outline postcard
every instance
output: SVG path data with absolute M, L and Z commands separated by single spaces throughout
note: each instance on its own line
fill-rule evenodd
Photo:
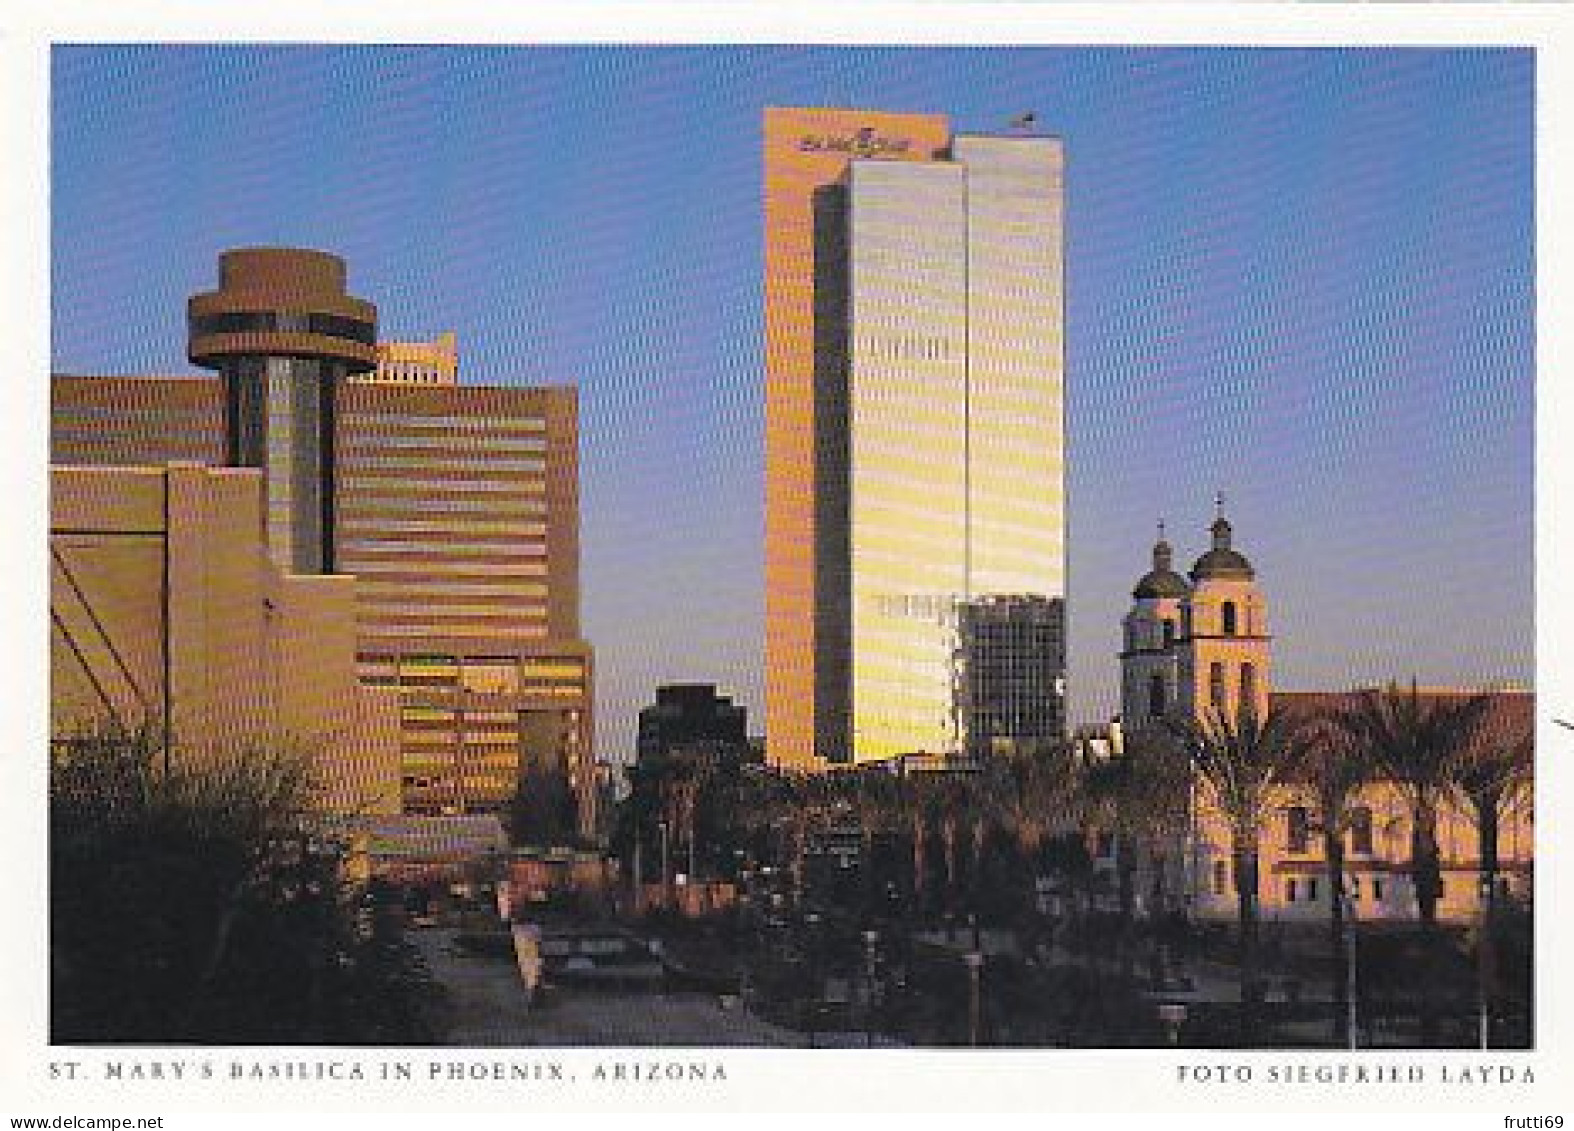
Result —
M 911 5 L 610 8 L 593 16 L 280 11 L 197 19 L 133 8 L 104 23 L 85 6 L 17 22 L 6 53 L 24 96 L 10 114 L 19 289 L 7 312 L 20 356 L 5 396 L 16 536 L 7 618 L 18 626 L 5 825 L 13 879 L 4 1061 L 11 1126 L 166 1128 L 205 1118 L 474 1119 L 562 1110 L 1345 1113 L 1555 1127 L 1569 1111 L 1559 818 L 1574 714 L 1563 658 L 1560 310 L 1569 24 L 1556 8 L 1298 5 Z

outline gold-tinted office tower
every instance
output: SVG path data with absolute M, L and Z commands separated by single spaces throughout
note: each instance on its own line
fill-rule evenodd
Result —
M 1033 136 L 949 136 L 944 118 L 844 110 L 768 110 L 765 117 L 767 406 L 767 740 L 774 763 L 810 767 L 919 753 L 952 756 L 1021 734 L 970 734 L 971 721 L 999 716 L 969 708 L 977 683 L 962 636 L 971 609 L 1064 597 L 1062 151 L 1058 138 Z M 1062 664 L 1060 648 L 1046 648 L 1019 661 L 1042 668 Z M 1059 689 L 1058 671 L 1031 683 Z M 1022 716 L 1060 717 L 1049 707 Z
M 817 596 L 816 508 L 817 492 L 816 435 L 816 346 L 816 204 L 839 181 L 856 152 L 902 161 L 932 161 L 948 141 L 948 124 L 943 117 L 848 110 L 770 108 L 764 119 L 764 231 L 766 370 L 766 721 L 768 758 L 776 764 L 800 767 L 817 766 L 815 727 L 821 678 L 816 680 L 820 635 L 839 626 L 827 623 Z

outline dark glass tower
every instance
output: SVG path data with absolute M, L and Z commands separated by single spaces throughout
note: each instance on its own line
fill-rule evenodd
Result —
M 333 572 L 333 444 L 337 391 L 347 375 L 375 368 L 376 308 L 370 303 L 347 295 L 345 262 L 331 254 L 305 249 L 255 248 L 227 251 L 220 256 L 219 290 L 193 296 L 188 302 L 189 360 L 220 373 L 225 386 L 227 463 L 263 470 L 266 499 L 266 540 L 276 564 L 292 574 Z
M 967 752 L 974 757 L 985 756 L 1003 744 L 1059 739 L 1065 735 L 1065 608 L 1063 599 L 1034 596 L 993 595 L 960 606 L 960 661 L 958 699 Z

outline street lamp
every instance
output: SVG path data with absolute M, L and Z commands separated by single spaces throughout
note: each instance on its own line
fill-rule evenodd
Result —
M 1166 1002 L 1159 1005 L 1157 1011 L 1159 1020 L 1166 1028 L 1169 1044 L 1174 1047 L 1179 1045 L 1179 1033 L 1187 1018 L 1188 1012 L 1185 1003 L 1172 1003 Z
M 1491 974 L 1491 946 L 1492 914 L 1495 891 L 1495 886 L 1490 876 L 1484 875 L 1480 878 L 1479 885 L 1478 990 L 1479 1016 L 1479 1046 L 1483 1051 L 1490 1048 L 1491 1011 L 1489 986 Z
M 875 929 L 866 929 L 861 935 L 865 950 L 866 993 L 865 997 L 866 1045 L 871 1045 L 876 1001 L 877 947 L 879 936 Z
M 810 991 L 809 1006 L 809 1035 L 810 1047 L 815 1047 L 817 1042 L 818 1014 L 823 992 L 820 980 L 818 934 L 821 916 L 812 910 L 803 917 L 809 936 L 807 941 Z
M 670 884 L 671 873 L 670 868 L 669 823 L 662 819 L 659 823 L 661 856 L 661 880 L 664 903 L 669 902 L 671 897 Z
M 980 1044 L 981 1024 L 981 973 L 984 962 L 984 955 L 977 950 L 964 953 L 963 959 L 969 974 L 969 1045 L 976 1047 Z
M 1346 957 L 1346 1022 L 1348 1049 L 1355 1052 L 1358 1048 L 1357 961 L 1355 908 L 1347 883 L 1337 895 L 1343 901 Z

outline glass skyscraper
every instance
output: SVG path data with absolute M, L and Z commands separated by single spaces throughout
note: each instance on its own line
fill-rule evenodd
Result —
M 871 760 L 907 754 L 955 755 L 978 747 L 968 703 L 981 695 L 964 637 L 964 611 L 989 598 L 1048 599 L 1064 597 L 1062 151 L 1059 139 L 1035 136 L 960 136 L 919 149 L 900 133 L 904 121 L 839 110 L 835 126 L 795 138 L 771 119 L 817 112 L 767 111 L 767 274 L 793 273 L 812 296 L 808 321 L 767 301 L 768 341 L 805 337 L 813 359 L 809 372 L 784 372 L 784 349 L 773 349 L 768 401 L 768 518 L 768 602 L 785 603 L 774 587 L 798 580 L 770 567 L 782 557 L 780 539 L 808 558 L 809 648 L 802 630 L 767 608 L 767 747 L 774 762 L 799 765 Z M 841 145 L 842 167 L 807 194 L 812 253 L 806 260 L 772 255 L 771 225 L 794 220 L 771 208 L 772 165 Z M 795 407 L 807 395 L 813 440 L 812 471 L 777 458 Z M 1045 679 L 1005 673 L 1017 686 L 1059 687 L 1062 646 L 1020 657 Z M 796 493 L 812 497 L 808 524 L 777 501 Z M 806 680 L 798 668 L 806 652 L 812 671 Z

